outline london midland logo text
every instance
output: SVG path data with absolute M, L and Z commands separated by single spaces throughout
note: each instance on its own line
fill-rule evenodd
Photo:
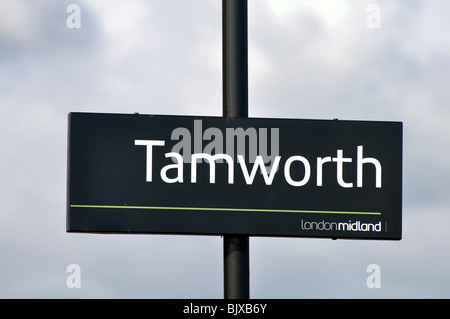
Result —
M 323 220 L 319 222 L 313 221 L 305 221 L 302 219 L 299 227 L 303 230 L 312 231 L 310 230 L 329 231 L 361 231 L 366 232 L 370 231 L 375 232 L 381 232 L 381 222 L 375 223 L 363 223 L 360 221 L 353 221 L 349 220 L 348 222 L 331 222 Z

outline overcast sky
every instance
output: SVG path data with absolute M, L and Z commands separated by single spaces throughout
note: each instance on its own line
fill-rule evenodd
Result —
M 0 0 L 0 298 L 223 298 L 223 277 L 222 238 L 218 236 L 124 235 L 66 234 L 67 113 L 72 112 L 95 112 L 222 116 L 221 0 L 132 0 L 126 1 Z M 450 1 L 444 0 L 249 0 L 249 114 L 253 117 L 402 121 L 404 125 L 403 192 L 403 239 L 399 241 L 372 241 L 293 238 L 250 238 L 250 294 L 252 298 L 450 298 L 450 292 L 450 123 L 450 40 Z M 77 263 L 81 270 L 81 288 L 68 289 L 66 266 Z M 369 264 L 378 264 L 381 270 L 381 288 L 369 289 L 366 283 Z M 72 3 L 78 4 L 81 11 L 80 28 L 69 28 L 67 7 Z M 377 9 L 381 9 L 379 21 L 373 19 Z

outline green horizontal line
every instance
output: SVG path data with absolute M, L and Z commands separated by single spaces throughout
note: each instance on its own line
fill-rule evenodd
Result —
M 168 207 L 146 206 L 119 206 L 97 205 L 70 205 L 71 208 L 93 208 L 122 209 L 130 209 L 153 210 L 179 210 L 202 211 L 225 211 L 256 212 L 260 212 L 301 213 L 328 214 L 342 214 L 365 215 L 381 215 L 381 212 L 358 212 L 336 211 L 305 210 L 295 210 L 273 209 L 257 209 L 235 208 L 219 208 L 197 207 Z

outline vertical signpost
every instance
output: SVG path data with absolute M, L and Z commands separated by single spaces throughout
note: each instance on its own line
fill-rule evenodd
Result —
M 223 0 L 222 4 L 223 60 L 223 117 L 235 117 L 248 118 L 248 77 L 247 38 L 247 0 Z M 223 240 L 224 248 L 224 299 L 249 299 L 249 237 L 242 235 L 225 235 Z

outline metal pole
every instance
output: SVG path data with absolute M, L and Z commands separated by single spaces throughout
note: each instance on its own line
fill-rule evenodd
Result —
M 248 61 L 247 54 L 248 50 L 247 43 L 247 0 L 222 0 L 223 56 L 223 117 L 248 117 Z M 224 261 L 224 299 L 249 299 L 249 237 L 244 235 L 225 235 L 223 243 Z
M 222 0 L 223 59 L 223 117 L 248 117 L 248 59 L 247 54 L 248 50 L 247 45 L 247 0 Z

